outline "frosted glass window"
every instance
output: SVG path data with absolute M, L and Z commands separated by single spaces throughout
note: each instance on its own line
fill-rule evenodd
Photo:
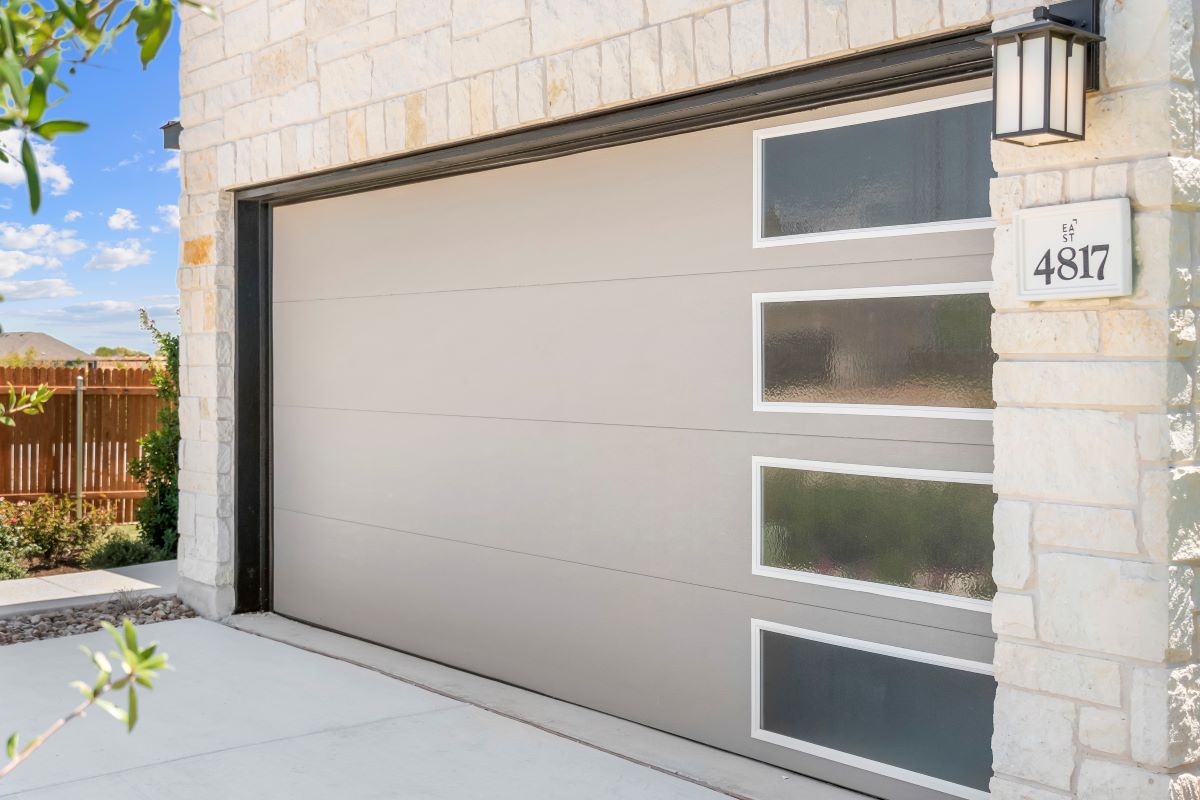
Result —
M 986 409 L 993 408 L 991 380 L 994 357 L 990 341 L 991 306 L 987 293 L 763 302 L 761 313 L 761 402 L 860 404 Z
M 760 556 L 761 566 L 928 591 L 979 600 L 990 600 L 997 590 L 992 580 L 993 529 L 992 516 L 995 496 L 989 484 L 875 476 L 760 465 Z
M 996 684 L 991 675 L 831 644 L 769 630 L 760 630 L 760 730 L 987 793 L 992 770 L 991 742 Z
M 989 181 L 994 175 L 990 152 L 992 118 L 990 102 L 971 104 L 855 124 L 762 138 L 760 188 L 761 236 L 765 239 L 792 235 L 986 218 L 990 217 Z

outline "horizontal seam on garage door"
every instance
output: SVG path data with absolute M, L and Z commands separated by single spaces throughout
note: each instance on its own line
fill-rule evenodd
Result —
M 275 505 L 273 509 L 311 518 L 343 523 L 465 546 L 474 547 L 560 563 L 694 587 L 754 598 L 797 605 L 863 617 L 933 629 L 993 641 L 996 637 L 963 629 L 856 611 L 849 611 L 843 608 L 787 599 L 640 572 L 550 556 L 520 550 L 473 542 L 366 522 L 321 514 Z M 974 614 L 984 620 L 990 626 L 991 615 L 978 612 L 965 612 Z
M 579 425 L 657 430 L 743 435 L 800 437 L 819 439 L 840 439 L 869 442 L 910 442 L 934 444 L 942 444 L 991 449 L 992 445 L 951 439 L 869 437 L 848 434 L 840 435 L 821 433 L 798 433 L 658 425 L 580 420 L 563 420 L 446 413 L 442 412 L 340 407 L 282 403 L 276 402 L 272 407 L 351 413 L 384 414 L 534 423 L 565 425 Z M 970 420 L 955 420 L 972 424 L 978 424 L 984 421 Z M 832 413 L 828 416 L 840 416 Z
M 667 280 L 685 278 L 751 274 L 834 267 L 866 267 L 884 264 L 900 264 L 957 260 L 967 258 L 988 258 L 989 281 L 991 253 L 985 252 L 923 258 L 892 259 L 846 263 L 840 262 L 772 267 L 720 270 L 708 272 L 702 272 L 586 279 L 570 281 L 553 281 L 541 283 L 512 284 L 444 289 L 432 289 L 293 299 L 271 299 L 275 305 L 367 299 L 507 290 L 652 280 Z M 878 281 L 872 281 L 872 285 L 878 285 Z

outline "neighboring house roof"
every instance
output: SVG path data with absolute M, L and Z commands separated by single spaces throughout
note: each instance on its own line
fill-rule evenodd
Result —
M 13 354 L 22 356 L 32 347 L 36 354 L 36 359 L 40 361 L 62 362 L 73 361 L 94 361 L 94 357 L 81 350 L 45 333 L 37 332 L 0 332 L 0 359 Z

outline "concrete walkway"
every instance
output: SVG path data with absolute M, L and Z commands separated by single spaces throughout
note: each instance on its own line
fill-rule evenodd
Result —
M 175 559 L 127 567 L 0 581 L 0 617 L 11 617 L 103 602 L 114 598 L 119 591 L 130 591 L 138 595 L 170 596 L 176 593 L 177 568 Z
M 157 689 L 141 696 L 142 721 L 132 735 L 99 710 L 72 724 L 0 784 L 0 796 L 45 800 L 72 800 L 83 797 L 164 798 L 188 800 L 219 798 L 490 800 L 723 800 L 727 795 L 488 710 L 410 684 L 366 668 L 204 620 L 182 620 L 142 628 L 143 642 L 159 641 L 176 669 L 163 675 Z M 72 679 L 92 680 L 94 671 L 78 646 L 104 647 L 103 633 L 0 647 L 0 736 L 17 729 L 27 740 L 80 700 L 67 685 Z

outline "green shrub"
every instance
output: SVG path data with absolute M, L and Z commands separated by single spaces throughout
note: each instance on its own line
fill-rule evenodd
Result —
M 18 533 L 6 524 L 8 518 L 1 518 L 0 523 L 0 580 L 7 580 L 26 577 L 28 573 L 19 560 L 28 557 L 30 547 L 22 541 Z
M 156 416 L 158 427 L 138 440 L 143 454 L 128 465 L 130 474 L 145 485 L 148 495 L 138 503 L 137 519 L 143 535 L 151 545 L 163 550 L 167 558 L 173 557 L 176 549 L 178 516 L 178 456 L 180 444 L 180 429 L 178 412 L 179 384 L 179 336 L 159 330 L 143 309 L 141 313 L 142 327 L 150 332 L 165 363 L 165 367 L 156 371 L 152 380 L 157 396 L 163 403 Z
M 106 569 L 141 564 L 166 558 L 161 550 L 138 535 L 115 531 L 91 544 L 84 554 L 81 562 L 88 569 Z
M 66 496 L 45 495 L 30 502 L 0 501 L 0 533 L 16 538 L 19 543 L 15 558 L 35 557 L 46 564 L 58 564 L 77 560 L 88 546 L 106 535 L 113 525 L 113 514 L 105 505 L 85 504 L 82 518 L 76 519 L 74 502 Z M 0 540 L 0 552 L 4 543 Z

